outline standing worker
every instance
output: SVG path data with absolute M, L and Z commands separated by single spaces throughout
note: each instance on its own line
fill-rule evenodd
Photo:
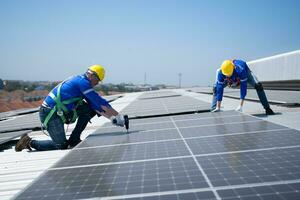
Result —
M 42 125 L 49 133 L 51 140 L 43 141 L 32 140 L 27 134 L 23 135 L 16 145 L 14 150 L 19 151 L 26 149 L 32 150 L 31 148 L 41 151 L 47 150 L 66 149 L 69 147 L 73 147 L 81 142 L 80 136 L 87 124 L 96 114 L 99 116 L 101 115 L 112 120 L 113 124 L 117 126 L 122 126 L 127 125 L 126 128 L 128 128 L 128 117 L 120 114 L 112 108 L 110 104 L 97 93 L 93 88 L 95 86 L 105 78 L 105 69 L 99 65 L 94 65 L 89 68 L 85 74 L 74 76 L 62 82 L 53 89 L 45 99 L 40 108 L 39 113 Z M 64 124 L 72 123 L 76 121 L 77 118 L 77 123 L 68 140 L 66 138 L 66 134 L 64 128 Z
M 262 85 L 253 73 L 245 62 L 241 60 L 225 60 L 217 71 L 216 74 L 216 82 L 213 89 L 213 97 L 211 109 L 212 112 L 216 112 L 220 111 L 224 88 L 228 85 L 231 86 L 240 86 L 240 103 L 236 110 L 242 112 L 243 108 L 244 100 L 247 93 L 247 83 L 256 89 L 259 99 L 264 108 L 267 115 L 273 115 L 274 113 L 270 107 Z

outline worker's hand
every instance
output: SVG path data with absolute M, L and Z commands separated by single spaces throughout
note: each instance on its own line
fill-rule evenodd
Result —
M 243 112 L 243 106 L 239 105 L 235 110 L 241 112 Z
M 215 109 L 210 112 L 220 112 L 221 110 L 221 108 L 220 107 L 216 107 Z
M 113 116 L 111 117 L 111 121 L 113 125 L 119 126 L 123 127 L 125 124 L 125 120 L 123 115 L 119 114 L 115 116 Z

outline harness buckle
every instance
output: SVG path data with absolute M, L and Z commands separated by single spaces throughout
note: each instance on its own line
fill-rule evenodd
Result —
M 63 111 L 59 110 L 61 111 L 57 111 L 57 115 L 61 117 L 62 116 L 64 115 Z

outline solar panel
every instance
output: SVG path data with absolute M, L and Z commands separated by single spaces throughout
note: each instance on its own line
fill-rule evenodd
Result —
M 300 104 L 300 92 L 298 91 L 291 91 L 273 90 L 265 90 L 266 95 L 268 98 L 269 102 L 274 103 L 293 104 Z M 224 91 L 224 96 L 232 97 L 236 98 L 240 98 L 240 93 L 239 89 L 231 89 L 229 88 Z M 247 94 L 246 99 L 252 99 L 258 101 L 259 101 L 256 90 L 254 89 L 249 89 L 248 91 L 247 89 Z
M 102 97 L 109 102 L 115 101 L 117 99 L 123 96 L 120 94 L 116 94 L 118 95 L 114 95 L 102 96 Z
M 280 103 L 289 105 L 298 104 L 300 103 L 300 92 L 298 91 L 294 91 L 274 90 L 265 90 L 266 96 L 268 97 L 268 101 L 271 103 Z M 240 91 L 238 88 L 236 89 L 226 87 L 224 91 L 224 96 L 227 97 L 240 98 Z M 204 87 L 203 88 L 199 87 L 195 87 L 188 90 L 193 92 L 207 94 L 212 94 L 212 88 L 208 88 Z M 246 99 L 259 101 L 256 90 L 254 89 L 248 89 Z
M 210 104 L 207 103 L 187 96 L 178 96 L 174 97 L 171 97 L 155 99 L 151 99 L 137 100 L 132 103 L 123 110 L 122 109 L 121 113 L 127 114 L 131 117 L 138 117 L 153 116 L 180 113 L 203 111 L 208 111 L 210 108 Z
M 194 192 L 186 193 L 174 194 L 170 194 L 162 195 L 164 194 L 152 196 L 137 197 L 135 198 L 128 198 L 131 200 L 186 200 L 184 199 L 191 200 L 215 200 L 216 198 L 212 191 L 204 191 L 202 192 Z
M 0 115 L 0 120 L 2 119 L 6 119 L 10 117 L 18 115 L 22 115 L 31 113 L 38 112 L 39 108 L 28 108 L 24 109 L 21 109 L 4 112 L 1 112 Z
M 284 200 L 291 199 L 298 199 L 299 197 L 300 185 L 299 183 L 293 183 L 289 184 L 279 184 L 271 185 L 247 187 L 239 188 L 235 188 L 220 190 L 217 191 L 221 198 L 224 199 L 233 199 L 237 198 L 237 196 L 241 199 L 268 199 L 272 200 L 279 199 L 286 199 Z
M 175 131 L 174 132 L 175 128 L 171 128 L 171 129 L 162 130 L 144 131 L 145 132 L 139 131 L 130 131 L 130 135 L 126 134 L 124 134 L 124 130 L 117 131 L 111 132 L 96 132 L 84 140 L 77 148 L 91 147 L 96 146 L 101 146 L 119 144 L 133 143 L 144 142 L 155 141 L 168 140 L 179 139 L 180 137 L 179 133 Z
M 159 158 L 168 158 L 172 157 L 185 156 L 189 155 L 188 150 L 182 140 L 173 140 L 171 141 L 156 141 L 151 142 L 135 144 L 122 144 L 104 147 L 97 147 L 81 149 L 76 149 L 71 152 L 67 157 L 63 159 L 57 164 L 53 167 L 55 168 L 71 166 L 75 166 L 95 164 L 102 163 L 109 163 L 139 160 L 145 160 Z
M 209 113 L 153 118 L 148 123 L 146 119 L 132 120 L 132 128 L 129 135 L 124 130 L 117 127 L 111 127 L 109 123 L 104 127 L 99 129 L 56 164 L 24 191 L 15 198 L 18 199 L 76 199 L 87 198 L 120 199 L 258 199 L 298 199 L 300 182 L 300 132 L 246 115 L 233 111 L 217 113 Z
M 273 148 L 289 146 L 294 146 L 300 144 L 300 140 L 299 133 L 294 131 L 295 130 L 287 129 L 285 130 L 281 130 L 266 132 L 256 132 L 249 134 L 239 134 L 222 136 L 216 137 L 217 136 L 211 137 L 195 138 L 187 139 L 187 142 L 194 154 L 208 154 L 222 152 L 227 152 L 248 150 L 255 149 L 255 150 L 269 148 Z
M 16 116 L 12 118 L 2 121 L 0 121 L 0 132 L 8 132 L 17 131 L 25 129 L 29 129 L 31 130 L 35 128 L 40 128 L 41 124 L 40 120 L 39 119 L 39 113 L 31 113 L 33 114 L 28 114 L 20 116 Z
M 138 99 L 148 99 L 161 98 L 172 97 L 181 96 L 181 95 L 175 92 L 171 91 L 156 91 L 152 92 L 146 92 L 140 96 L 139 97 Z
M 25 131 L 17 131 L 4 133 L 0 133 L 0 144 L 2 144 L 15 138 L 19 137 L 24 134 L 27 133 L 31 132 L 29 131 L 31 130 L 27 130 Z
M 213 92 L 213 88 L 211 87 L 194 87 L 187 90 L 188 91 L 199 93 L 210 94 L 214 93 Z
M 285 127 L 265 121 L 259 121 L 255 120 L 241 123 L 241 122 L 235 123 L 237 122 L 234 122 L 226 124 L 208 125 L 204 125 L 191 127 L 179 127 L 179 129 L 184 138 L 193 137 L 198 137 L 199 135 L 204 136 L 223 135 L 239 133 L 250 133 L 260 131 L 264 132 L 265 131 L 278 130 L 285 129 Z
M 221 186 L 227 186 L 260 183 L 276 182 L 291 181 L 295 180 L 299 181 L 300 175 L 300 158 L 299 156 L 300 150 L 299 146 L 294 148 L 287 148 L 267 150 L 248 152 L 242 152 L 227 154 L 218 154 L 214 155 L 197 157 L 197 160 L 200 162 L 212 185 L 216 187 Z

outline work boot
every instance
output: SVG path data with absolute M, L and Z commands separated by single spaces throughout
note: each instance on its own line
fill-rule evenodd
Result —
M 20 139 L 17 143 L 15 147 L 15 151 L 18 152 L 24 150 L 22 149 L 27 149 L 31 151 L 32 150 L 30 146 L 30 143 L 32 139 L 26 134 L 23 134 Z
M 80 140 L 74 141 L 70 141 L 69 139 L 69 148 L 73 148 L 79 144 L 79 143 L 83 141 L 79 139 Z
M 269 107 L 265 109 L 266 113 L 266 115 L 275 115 L 275 114 L 271 108 Z

